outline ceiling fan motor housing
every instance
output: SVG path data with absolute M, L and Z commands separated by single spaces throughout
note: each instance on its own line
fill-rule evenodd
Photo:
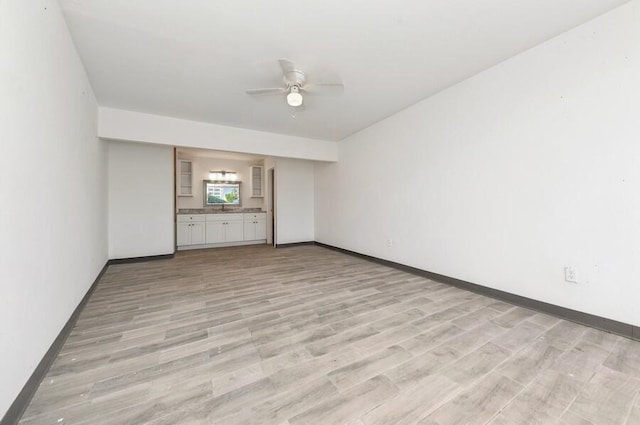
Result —
M 295 86 L 302 87 L 306 82 L 306 77 L 303 71 L 297 70 L 292 70 L 284 73 L 283 79 L 284 83 L 289 87 Z

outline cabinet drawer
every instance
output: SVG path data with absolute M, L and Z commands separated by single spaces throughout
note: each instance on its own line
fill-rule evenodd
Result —
M 206 217 L 202 214 L 195 214 L 191 215 L 183 214 L 178 214 L 177 217 L 177 222 L 204 222 Z
M 244 219 L 245 221 L 262 220 L 266 220 L 266 213 L 245 213 L 244 215 Z
M 225 221 L 225 222 L 232 221 L 242 221 L 243 219 L 243 214 L 239 213 L 222 213 L 218 214 L 207 214 L 206 217 L 206 221 L 210 222 Z

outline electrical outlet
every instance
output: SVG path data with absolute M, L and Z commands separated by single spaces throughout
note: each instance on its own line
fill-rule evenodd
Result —
M 565 281 L 574 283 L 578 283 L 577 274 L 577 270 L 573 267 L 568 266 L 564 268 L 565 274 Z
M 388 238 L 387 241 L 387 247 L 392 247 L 393 245 L 393 240 L 390 238 Z

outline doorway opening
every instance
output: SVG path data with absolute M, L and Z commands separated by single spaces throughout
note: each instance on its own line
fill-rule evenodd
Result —
M 267 243 L 275 247 L 277 246 L 276 235 L 277 235 L 276 228 L 276 218 L 275 195 L 275 168 L 270 168 L 267 173 L 267 239 Z

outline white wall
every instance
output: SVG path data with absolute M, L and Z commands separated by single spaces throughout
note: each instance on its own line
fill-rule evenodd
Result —
M 314 221 L 314 163 L 309 161 L 281 158 L 277 158 L 275 170 L 276 178 L 276 238 L 277 244 L 282 244 L 313 241 L 315 236 Z
M 193 170 L 193 196 L 189 197 L 182 196 L 177 198 L 177 207 L 180 209 L 199 209 L 204 207 L 203 180 L 209 180 L 209 171 L 215 170 L 236 171 L 237 181 L 241 181 L 241 208 L 263 208 L 264 198 L 251 198 L 251 188 L 250 165 L 261 165 L 261 161 L 245 161 L 219 158 L 201 157 L 188 157 L 179 155 L 178 159 L 187 159 L 192 160 Z M 263 174 L 263 188 L 266 184 L 265 176 Z
M 325 141 L 231 127 L 213 124 L 110 108 L 99 107 L 99 137 L 107 139 L 154 143 L 167 145 L 259 154 L 312 160 L 333 161 L 337 160 L 337 142 Z
M 108 190 L 109 258 L 115 259 L 170 254 L 174 252 L 174 210 L 173 149 L 167 146 L 110 141 L 108 145 Z
M 97 139 L 97 107 L 95 98 L 56 1 L 52 0 L 2 0 L 0 4 L 0 139 L 2 147 L 0 158 L 0 334 L 0 417 L 2 417 L 107 261 L 106 146 Z
M 640 1 L 636 0 L 463 82 L 340 142 L 338 163 L 316 165 L 316 240 L 330 244 L 498 289 L 640 326 L 640 284 L 640 93 Z M 578 267 L 578 285 L 564 282 L 564 266 Z

